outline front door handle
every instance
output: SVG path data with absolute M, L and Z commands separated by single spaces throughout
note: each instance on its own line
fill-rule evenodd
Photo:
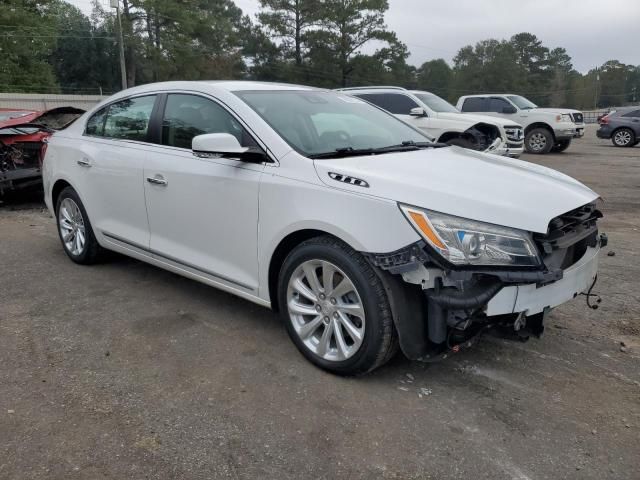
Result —
M 155 185 L 166 186 L 168 185 L 168 182 L 161 175 L 157 175 L 154 177 L 148 177 L 146 178 L 147 182 L 148 182 Z
M 79 166 L 86 167 L 90 167 L 92 166 L 88 158 L 84 157 L 83 158 L 77 161 L 77 163 Z

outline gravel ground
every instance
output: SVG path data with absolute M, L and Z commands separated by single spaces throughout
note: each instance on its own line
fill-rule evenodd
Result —
M 83 267 L 70 263 L 61 249 L 52 220 L 37 201 L 18 197 L 0 208 L 0 479 L 111 479 L 312 478 L 457 479 L 640 479 L 640 268 L 638 243 L 640 223 L 640 147 L 616 150 L 606 141 L 597 140 L 592 127 L 583 140 L 575 142 L 566 153 L 525 159 L 553 167 L 580 179 L 605 197 L 603 229 L 611 241 L 602 257 L 600 278 L 596 290 L 604 298 L 598 310 L 588 310 L 582 297 L 553 311 L 544 338 L 523 344 L 490 338 L 444 362 L 427 366 L 399 357 L 372 375 L 356 379 L 337 378 L 313 367 L 295 350 L 278 318 L 268 310 L 150 266 L 118 256 L 99 266 Z

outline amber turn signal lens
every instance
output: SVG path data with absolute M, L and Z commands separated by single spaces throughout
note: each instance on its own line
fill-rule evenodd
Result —
M 419 212 L 409 210 L 408 213 L 414 223 L 419 229 L 430 241 L 433 245 L 443 250 L 446 250 L 446 247 L 435 232 L 433 230 L 423 214 Z

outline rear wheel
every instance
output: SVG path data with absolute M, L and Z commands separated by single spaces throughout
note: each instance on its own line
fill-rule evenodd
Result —
M 387 294 L 379 277 L 363 256 L 335 238 L 326 236 L 313 238 L 296 247 L 286 259 L 280 271 L 278 291 L 280 309 L 291 339 L 305 357 L 320 368 L 342 375 L 354 375 L 366 373 L 380 366 L 389 360 L 396 351 L 397 341 Z
M 528 153 L 537 154 L 545 154 L 549 152 L 554 145 L 554 139 L 552 133 L 548 130 L 544 128 L 534 128 L 525 135 L 525 147 Z
M 622 128 L 615 131 L 611 137 L 613 145 L 617 147 L 630 147 L 635 145 L 636 141 L 634 132 L 630 129 L 626 128 Z
M 562 140 L 556 143 L 552 149 L 551 151 L 557 153 L 565 151 L 570 145 L 572 140 L 570 139 L 565 139 L 567 140 Z
M 56 216 L 59 236 L 66 254 L 73 261 L 80 264 L 92 264 L 97 262 L 103 250 L 99 245 L 93 232 L 91 224 L 83 205 L 76 191 L 71 187 L 66 187 L 58 197 L 56 205 Z

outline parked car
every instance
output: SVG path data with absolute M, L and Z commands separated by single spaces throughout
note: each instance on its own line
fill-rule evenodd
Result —
M 45 146 L 46 139 L 55 131 L 66 127 L 85 111 L 67 106 L 44 111 L 37 111 L 18 109 L 0 109 L 0 197 L 6 191 L 20 189 L 41 184 L 41 167 Z
M 577 110 L 553 108 L 541 108 L 522 96 L 510 94 L 488 94 L 484 95 L 470 95 L 460 97 L 457 103 L 457 108 L 466 113 L 481 113 L 514 121 L 523 125 L 525 137 L 524 145 L 527 152 L 535 154 L 545 154 L 551 152 L 562 152 L 570 146 L 572 139 L 583 137 L 585 126 L 583 113 Z
M 523 127 L 516 122 L 499 119 L 484 115 L 463 114 L 455 107 L 445 100 L 430 92 L 415 90 L 410 91 L 400 87 L 358 87 L 337 90 L 359 97 L 384 109 L 413 126 L 425 132 L 436 141 L 480 151 L 517 158 L 523 153 Z
M 596 133 L 598 138 L 610 139 L 615 147 L 631 147 L 640 143 L 640 106 L 633 107 L 621 108 L 610 112 L 606 115 L 600 118 L 598 122 L 600 126 Z
M 429 142 L 423 134 L 383 110 L 351 95 L 306 87 L 253 82 L 222 81 L 218 82 L 171 82 L 134 87 L 114 95 L 49 140 L 43 170 L 46 203 L 56 220 L 62 247 L 71 260 L 82 265 L 97 262 L 103 249 L 113 250 L 213 286 L 280 312 L 295 346 L 315 365 L 339 374 L 364 374 L 391 359 L 398 345 L 409 358 L 427 360 L 457 351 L 490 327 L 500 325 L 522 335 L 541 333 L 546 313 L 592 286 L 597 274 L 598 252 L 607 239 L 598 233 L 597 194 L 574 179 L 538 165 Z

